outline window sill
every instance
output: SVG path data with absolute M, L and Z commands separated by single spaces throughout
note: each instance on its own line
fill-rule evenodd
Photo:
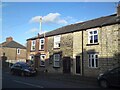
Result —
M 91 69 L 99 69 L 99 67 L 88 67 Z
M 60 49 L 60 47 L 56 48 L 52 48 L 55 50 L 56 49 Z
M 44 51 L 44 49 L 40 49 L 42 50 L 38 50 L 40 51 Z
M 30 50 L 30 52 L 35 52 L 37 50 Z
M 100 44 L 98 43 L 95 43 L 91 44 L 86 44 L 86 46 L 98 45 Z
M 57 67 L 53 66 L 53 68 L 59 68 L 61 67 Z
M 40 65 L 40 67 L 46 67 L 44 65 Z

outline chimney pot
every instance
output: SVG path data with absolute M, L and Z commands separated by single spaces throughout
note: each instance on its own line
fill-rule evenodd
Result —
M 8 37 L 7 39 L 6 37 L 6 42 L 14 41 L 13 40 L 13 38 L 12 37 Z

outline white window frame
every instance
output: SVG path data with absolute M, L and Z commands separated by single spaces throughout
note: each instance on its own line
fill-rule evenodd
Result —
M 98 39 L 98 29 L 91 29 L 89 30 L 88 31 L 88 44 L 94 44 L 99 43 L 97 42 L 99 41 L 95 42 L 95 37 L 94 39 L 95 35 L 97 35 L 97 41 Z M 90 42 L 91 38 L 92 35 L 92 40 L 93 38 L 92 43 Z M 97 33 L 95 34 L 94 35 L 94 31 L 97 31 Z M 92 34 L 89 33 L 92 32 Z
M 60 67 L 60 54 L 54 54 L 54 67 Z M 57 57 L 57 58 L 56 59 L 56 57 Z M 56 63 L 57 63 L 57 64 L 56 65 Z
M 54 36 L 54 48 L 60 48 L 60 45 L 61 35 L 56 35 L 58 36 Z
M 34 55 L 30 55 L 30 60 L 34 61 L 32 60 L 34 60 Z M 33 57 L 33 58 L 32 59 L 32 57 Z
M 98 54 L 94 54 L 88 54 L 88 67 L 91 68 L 98 68 L 99 66 L 98 60 L 99 62 L 98 58 Z M 97 55 L 97 59 L 96 56 L 96 55 Z M 93 57 L 92 58 L 92 56 L 93 56 Z M 96 63 L 96 61 L 97 61 L 97 62 Z M 95 65 L 92 65 L 93 64 Z
M 36 44 L 36 40 L 32 40 L 31 43 L 31 50 L 34 50 L 35 50 L 36 46 L 35 48 Z M 34 49 L 33 48 L 34 46 Z
M 43 38 L 40 39 L 39 50 L 43 50 L 44 50 L 45 46 L 45 39 Z M 44 45 L 44 48 L 42 49 L 41 46 Z M 40 42 L 43 40 L 43 43 Z
M 20 53 L 20 48 L 17 48 L 17 55 L 21 54 Z
M 45 61 L 46 55 L 45 54 L 41 54 L 40 57 L 40 66 L 45 66 Z M 43 60 L 44 64 L 44 65 L 41 63 Z M 42 59 L 42 56 L 44 56 L 44 59 Z

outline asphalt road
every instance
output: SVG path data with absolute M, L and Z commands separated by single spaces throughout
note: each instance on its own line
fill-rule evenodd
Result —
M 39 76 L 31 77 L 24 77 L 13 75 L 11 75 L 8 71 L 4 71 L 2 75 L 3 75 L 2 78 L 2 86 L 3 90 L 5 88 L 99 88 L 99 86 L 95 85 L 93 85 L 86 83 L 68 82 L 68 81 L 55 80 L 44 78 L 39 78 Z

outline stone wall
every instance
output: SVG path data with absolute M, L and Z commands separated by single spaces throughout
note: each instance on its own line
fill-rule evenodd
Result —
M 83 51 L 84 55 L 83 62 L 84 60 L 83 65 L 84 65 L 83 68 L 84 72 L 83 70 L 85 76 L 91 76 L 93 77 L 98 75 L 98 74 L 103 72 L 106 71 L 106 70 L 114 67 L 117 66 L 118 60 L 118 58 L 117 60 L 115 54 L 118 53 L 118 39 L 119 35 L 118 30 L 118 26 L 117 24 L 115 25 L 106 26 L 99 28 L 95 28 L 98 29 L 98 44 L 96 45 L 87 45 L 88 43 L 88 30 L 84 31 L 83 32 Z M 75 57 L 75 56 L 82 55 L 82 31 L 78 31 L 80 32 L 74 32 L 73 43 L 73 56 L 75 60 Z M 88 67 L 88 52 L 92 52 L 90 51 L 98 53 L 99 60 L 98 61 L 99 67 L 97 68 L 92 68 Z M 74 71 L 75 69 L 75 61 L 74 62 Z M 82 61 L 82 58 L 81 59 Z M 74 72 L 75 74 L 75 71 Z
M 63 73 L 63 69 L 62 65 L 63 67 L 62 63 L 63 65 L 62 59 L 67 56 L 71 58 L 72 58 L 73 52 L 73 34 L 71 33 L 67 33 L 69 34 L 63 34 L 61 35 L 60 48 L 56 49 L 54 47 L 54 36 L 48 37 L 48 46 L 47 44 L 48 48 L 49 56 L 50 56 L 48 61 L 47 68 L 49 72 L 52 72 L 55 73 L 53 72 L 58 73 Z M 53 57 L 54 53 L 60 53 L 61 54 L 60 67 L 61 68 L 54 68 L 53 65 Z M 72 68 L 72 66 L 70 67 Z M 72 73 L 72 69 L 71 70 Z

